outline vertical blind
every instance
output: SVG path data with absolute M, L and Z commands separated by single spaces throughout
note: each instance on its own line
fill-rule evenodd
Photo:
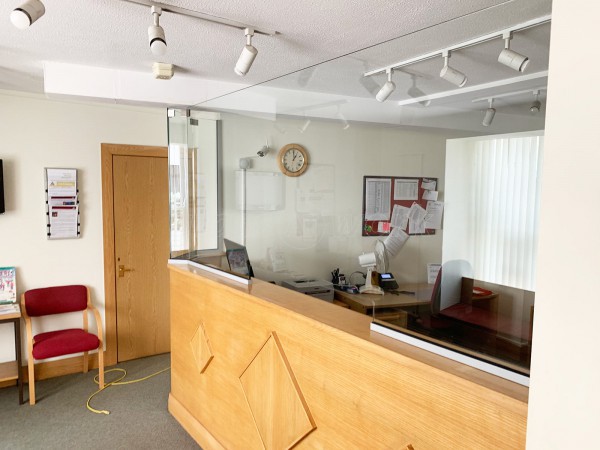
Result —
M 479 141 L 475 145 L 472 200 L 474 220 L 474 275 L 476 279 L 527 290 L 535 290 L 541 167 L 543 137 L 533 137 L 505 138 Z

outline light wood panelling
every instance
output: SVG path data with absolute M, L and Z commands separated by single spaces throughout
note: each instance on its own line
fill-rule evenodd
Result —
M 114 201 L 113 178 L 113 155 L 167 157 L 167 148 L 163 147 L 130 145 L 103 143 L 101 147 L 102 195 L 103 235 L 104 264 L 105 324 L 106 339 L 105 366 L 117 364 L 117 344 L 116 281 L 115 238 L 114 229 Z
M 274 449 L 291 448 L 307 434 L 315 428 L 315 424 L 291 369 L 277 335 L 274 331 L 240 377 L 244 393 L 259 433 L 266 449 L 270 450 Z
M 196 269 L 172 266 L 171 270 L 172 376 L 170 410 L 203 448 L 262 448 L 263 444 L 239 378 L 272 333 L 276 333 L 288 364 L 317 428 L 298 442 L 295 448 L 406 448 L 410 444 L 417 450 L 447 448 L 487 449 L 491 448 L 524 449 L 527 409 L 527 388 L 445 359 L 370 331 L 368 317 L 255 279 L 249 288 Z M 215 358 L 200 377 L 189 342 L 197 329 L 199 317 L 203 321 Z

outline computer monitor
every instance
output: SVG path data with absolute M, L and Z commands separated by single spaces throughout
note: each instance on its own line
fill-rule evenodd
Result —
M 255 277 L 247 253 L 246 247 L 224 238 L 224 242 L 226 250 L 226 255 L 229 266 L 231 272 L 249 277 Z

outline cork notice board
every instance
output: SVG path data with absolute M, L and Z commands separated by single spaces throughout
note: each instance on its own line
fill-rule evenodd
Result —
M 401 177 L 363 176 L 363 211 L 362 236 L 388 236 L 393 228 L 399 227 L 410 235 L 435 235 L 435 229 L 425 228 L 416 224 L 421 223 L 429 200 L 428 195 L 437 189 L 437 178 L 421 177 Z

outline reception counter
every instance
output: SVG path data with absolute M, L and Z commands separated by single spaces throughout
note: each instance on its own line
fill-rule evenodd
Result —
M 170 265 L 172 373 L 169 411 L 204 449 L 366 448 L 371 449 L 487 449 L 492 448 L 525 449 L 528 388 L 413 347 L 369 330 L 370 318 L 362 314 L 258 280 L 247 286 L 189 265 Z

